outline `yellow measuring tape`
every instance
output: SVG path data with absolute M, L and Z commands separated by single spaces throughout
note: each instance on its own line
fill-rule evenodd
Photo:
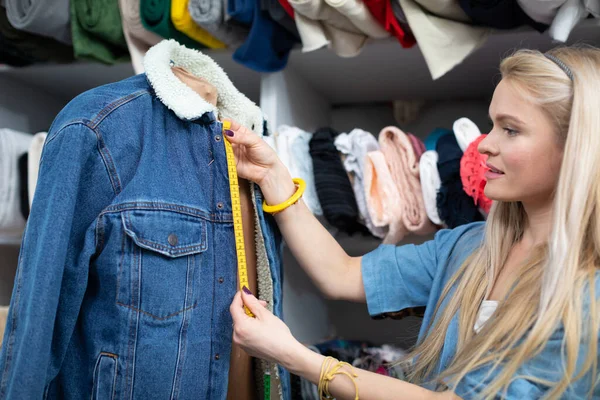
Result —
M 228 170 L 230 192 L 231 198 L 236 250 L 238 265 L 238 277 L 240 291 L 244 286 L 250 288 L 249 284 L 243 231 L 243 227 L 240 196 L 238 178 L 236 166 L 236 162 L 231 143 L 224 138 Z M 231 128 L 231 121 L 223 121 L 223 131 Z M 254 317 L 253 313 L 245 306 L 243 306 L 247 315 Z
M 240 290 L 245 286 L 249 289 L 249 284 L 243 230 L 239 185 L 235 158 L 232 146 L 228 140 L 224 138 L 228 171 L 230 193 L 232 205 L 232 209 L 237 258 L 238 262 L 238 277 Z M 270 373 L 271 363 L 266 363 L 267 367 L 267 371 L 263 379 L 263 386 L 264 400 L 271 400 L 271 377 Z M 231 129 L 231 121 L 223 121 L 223 131 Z M 245 312 L 249 317 L 254 317 L 254 314 L 244 305 Z

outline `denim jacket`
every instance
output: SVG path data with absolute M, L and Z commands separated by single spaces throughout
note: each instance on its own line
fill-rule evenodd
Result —
M 261 135 L 266 128 L 261 110 L 236 89 L 218 65 L 207 56 L 171 41 L 162 41 L 145 55 L 145 74 L 93 89 L 76 97 L 56 117 L 44 146 L 35 198 L 23 240 L 6 329 L 0 356 L 0 399 L 66 398 L 71 399 L 220 399 L 226 398 L 233 323 L 228 309 L 237 289 L 237 264 L 225 149 L 218 117 L 234 118 Z M 281 237 L 271 216 L 262 213 L 260 192 L 254 185 L 251 190 L 255 209 L 257 261 L 260 297 L 268 301 L 276 315 L 282 315 Z M 217 107 L 212 106 L 174 76 L 169 65 L 174 63 L 211 82 L 219 90 Z M 281 399 L 289 398 L 289 376 L 280 367 L 272 367 Z

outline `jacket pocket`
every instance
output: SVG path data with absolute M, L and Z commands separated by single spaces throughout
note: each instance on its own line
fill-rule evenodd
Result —
M 95 366 L 93 378 L 94 380 L 92 394 L 92 400 L 110 400 L 114 398 L 115 389 L 117 374 L 117 356 L 114 354 L 101 352 L 98 358 Z
M 201 264 L 202 253 L 207 249 L 207 222 L 201 218 L 171 211 L 146 209 L 124 211 L 121 215 L 123 230 L 123 251 L 117 286 L 117 303 L 135 310 L 156 319 L 163 320 L 177 315 L 196 306 L 193 284 Z

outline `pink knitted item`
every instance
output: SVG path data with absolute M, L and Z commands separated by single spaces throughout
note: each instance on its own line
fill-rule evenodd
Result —
M 412 134 L 409 133 L 407 134 L 410 140 L 417 159 L 417 161 L 419 161 L 421 157 L 421 156 L 426 150 L 425 144 L 423 143 L 424 142 Z
M 392 178 L 397 189 L 399 196 L 397 200 L 401 208 L 401 212 L 402 222 L 408 231 L 420 234 L 424 234 L 433 232 L 437 229 L 427 216 L 422 195 L 422 190 L 420 180 L 419 163 L 411 142 L 408 136 L 398 128 L 391 126 L 383 129 L 379 135 L 379 140 L 381 151 L 384 155 Z
M 488 169 L 486 165 L 487 155 L 480 154 L 477 149 L 479 144 L 487 135 L 483 134 L 469 144 L 460 161 L 460 172 L 463 189 L 469 196 L 473 198 L 475 204 L 487 214 L 491 207 L 492 201 L 484 195 L 484 189 L 486 184 L 485 173 Z

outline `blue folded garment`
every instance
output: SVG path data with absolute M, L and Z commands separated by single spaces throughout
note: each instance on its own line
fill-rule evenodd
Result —
M 267 11 L 261 9 L 260 0 L 230 0 L 228 4 L 228 13 L 235 21 L 250 26 L 250 31 L 246 40 L 233 54 L 234 60 L 243 65 L 259 72 L 275 72 L 281 70 L 286 66 L 289 54 L 297 40 L 289 31 L 271 19 Z
M 436 146 L 438 141 L 440 137 L 445 135 L 448 134 L 454 134 L 451 130 L 443 128 L 436 128 L 428 135 L 424 142 L 425 144 L 426 150 L 436 150 Z

